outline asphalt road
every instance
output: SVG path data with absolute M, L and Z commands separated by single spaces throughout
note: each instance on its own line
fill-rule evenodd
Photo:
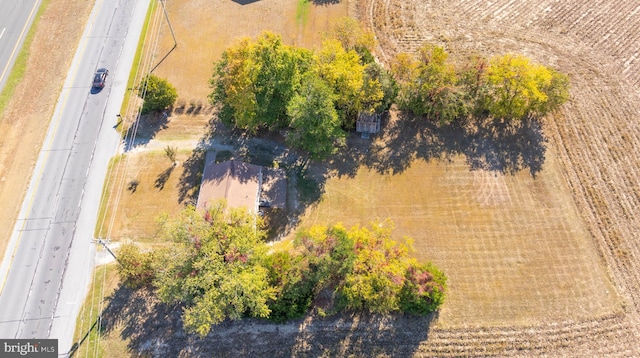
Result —
M 2 91 L 9 73 L 19 52 L 20 48 L 38 10 L 41 0 L 24 0 L 20 1 L 12 0 L 0 0 L 0 91 Z
M 128 77 L 148 5 L 150 0 L 97 0 L 91 14 L 58 101 L 7 251 L 0 269 L 0 338 L 58 338 L 60 352 L 68 352 L 71 347 L 77 314 L 86 296 L 93 270 L 95 246 L 92 242 L 103 185 L 109 159 L 117 152 L 121 137 L 114 128 L 125 91 Z M 99 91 L 91 88 L 93 73 L 98 67 L 106 67 L 110 71 L 105 88 Z

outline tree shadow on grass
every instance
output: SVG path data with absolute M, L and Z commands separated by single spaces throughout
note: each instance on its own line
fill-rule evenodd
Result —
M 342 314 L 323 318 L 310 315 L 303 319 L 277 324 L 257 319 L 245 319 L 238 321 L 226 321 L 212 327 L 211 333 L 204 338 L 186 333 L 182 326 L 181 316 L 183 307 L 174 305 L 166 305 L 159 302 L 153 293 L 147 290 L 136 290 L 120 287 L 110 298 L 102 317 L 102 330 L 106 335 L 116 328 L 121 328 L 120 338 L 127 341 L 127 347 L 133 356 L 176 357 L 180 356 L 199 357 L 252 357 L 331 356 L 335 357 L 350 356 L 372 357 L 377 356 L 405 357 L 414 355 L 420 344 L 428 339 L 431 325 L 437 317 L 437 313 L 424 317 L 397 315 Z
M 160 130 L 168 128 L 168 125 L 170 114 L 169 112 L 153 112 L 148 114 L 138 116 L 134 123 L 129 126 L 124 140 L 125 144 L 124 151 L 129 151 L 138 146 L 143 146 L 149 143 L 157 134 Z
M 466 134 L 467 142 L 461 149 L 471 169 L 479 169 L 495 171 L 512 175 L 527 169 L 534 178 L 542 169 L 545 157 L 547 139 L 544 135 L 540 122 L 535 119 L 525 119 L 515 122 L 507 122 L 491 119 L 484 119 L 471 128 Z
M 530 118 L 519 121 L 505 121 L 488 118 L 475 118 L 447 125 L 442 125 L 421 117 L 398 113 L 396 119 L 383 121 L 383 129 L 379 135 L 385 139 L 372 141 L 365 150 L 345 150 L 332 161 L 339 175 L 354 176 L 360 163 L 382 174 L 396 174 L 404 172 L 415 159 L 446 161 L 451 161 L 454 156 L 463 155 L 471 170 L 488 170 L 512 175 L 526 169 L 534 177 L 541 171 L 545 158 L 547 140 L 544 134 L 539 120 Z
M 166 183 L 175 167 L 176 166 L 172 166 L 168 168 L 158 175 L 158 176 L 155 181 L 154 187 L 158 189 L 159 190 L 163 190 Z
M 277 237 L 283 237 L 296 228 L 299 218 L 310 206 L 317 205 L 324 191 L 326 180 L 333 176 L 354 177 L 360 168 L 369 168 L 381 174 L 398 174 L 406 171 L 415 160 L 452 161 L 454 157 L 462 155 L 471 170 L 488 170 L 511 175 L 527 169 L 534 178 L 541 169 L 545 158 L 546 140 L 539 121 L 534 119 L 507 122 L 485 118 L 475 118 L 448 125 L 442 125 L 419 116 L 413 116 L 398 111 L 382 116 L 382 131 L 369 139 L 364 139 L 355 132 L 348 133 L 346 146 L 325 161 L 312 161 L 303 153 L 287 147 L 284 138 L 278 133 L 263 131 L 255 135 L 229 128 L 214 117 L 210 121 L 208 131 L 190 157 L 183 164 L 184 168 L 179 185 L 179 202 L 185 204 L 196 204 L 203 173 L 207 151 L 223 142 L 232 149 L 231 159 L 241 160 L 253 164 L 270 167 L 276 165 L 287 172 L 288 185 L 287 214 L 289 218 L 287 225 L 278 228 L 282 233 Z
M 233 1 L 240 5 L 247 5 L 261 0 L 231 0 Z
M 190 204 L 195 205 L 197 201 L 200 183 L 201 183 L 205 162 L 206 154 L 206 150 L 202 148 L 195 148 L 192 152 L 189 158 L 182 164 L 183 168 L 183 171 L 179 180 L 178 189 L 178 200 L 180 204 Z
M 311 0 L 311 3 L 312 1 L 314 5 L 326 5 L 337 4 L 341 2 L 341 0 Z

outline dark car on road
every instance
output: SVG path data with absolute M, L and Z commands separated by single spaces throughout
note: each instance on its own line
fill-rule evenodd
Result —
M 106 79 L 108 75 L 109 71 L 105 68 L 101 68 L 96 71 L 96 72 L 94 76 L 93 85 L 94 88 L 103 88 L 105 85 Z

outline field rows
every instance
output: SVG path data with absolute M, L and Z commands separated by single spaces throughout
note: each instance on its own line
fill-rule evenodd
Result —
M 507 31 L 512 35 L 518 32 L 546 37 L 550 34 L 579 38 L 582 45 L 590 47 L 609 59 L 604 64 L 615 62 L 623 74 L 629 75 L 627 79 L 634 86 L 639 85 L 640 77 L 636 76 L 640 69 L 640 33 L 635 29 L 640 21 L 640 4 L 636 1 L 627 2 L 599 1 L 594 3 L 585 1 L 573 2 L 559 2 L 551 0 L 537 2 L 509 0 L 486 2 L 464 0 L 452 2 L 440 0 L 414 1 L 405 2 L 395 1 L 363 1 L 364 5 L 360 7 L 367 10 L 367 17 L 375 20 L 378 38 L 382 51 L 381 56 L 387 60 L 389 52 L 413 50 L 425 40 L 447 43 L 464 40 L 468 48 L 484 41 L 509 41 L 508 36 L 496 36 L 502 31 Z M 464 19 L 464 30 L 455 24 L 456 19 Z M 490 36 L 478 36 L 481 31 L 488 31 Z
M 428 339 L 419 350 L 418 354 L 441 355 L 451 350 L 452 354 L 543 354 L 563 352 L 572 355 L 587 353 L 629 355 L 638 352 L 640 318 L 640 242 L 636 239 L 640 229 L 640 220 L 635 213 L 640 205 L 640 132 L 638 96 L 640 92 L 640 31 L 640 1 L 574 1 L 570 2 L 503 0 L 481 2 L 469 0 L 450 1 L 438 0 L 361 0 L 360 18 L 373 29 L 378 40 L 381 58 L 387 61 L 398 51 L 414 51 L 426 40 L 446 47 L 453 57 L 478 52 L 489 56 L 509 52 L 523 53 L 544 64 L 553 66 L 570 75 L 572 83 L 571 100 L 559 115 L 547 121 L 545 128 L 551 146 L 557 154 L 573 196 L 617 288 L 627 305 L 624 316 L 564 324 L 551 324 L 528 329 L 505 326 L 504 331 L 488 329 L 484 335 L 473 329 L 455 330 L 430 330 Z

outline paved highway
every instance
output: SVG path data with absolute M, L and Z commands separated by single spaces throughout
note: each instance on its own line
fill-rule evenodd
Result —
M 148 5 L 150 0 L 96 0 L 95 4 L 67 77 L 57 104 L 7 251 L 0 267 L 0 338 L 58 338 L 60 352 L 67 352 L 71 347 L 77 314 L 85 298 L 93 269 L 95 246 L 92 242 L 103 184 L 109 159 L 116 153 L 121 139 L 114 128 L 125 91 L 128 77 Z M 99 92 L 91 88 L 93 73 L 100 66 L 111 70 L 105 87 Z
M 14 63 L 21 46 L 40 5 L 41 0 L 24 0 L 20 1 L 12 0 L 0 0 L 0 7 L 1 11 L 0 16 L 0 91 L 2 91 L 9 73 Z

